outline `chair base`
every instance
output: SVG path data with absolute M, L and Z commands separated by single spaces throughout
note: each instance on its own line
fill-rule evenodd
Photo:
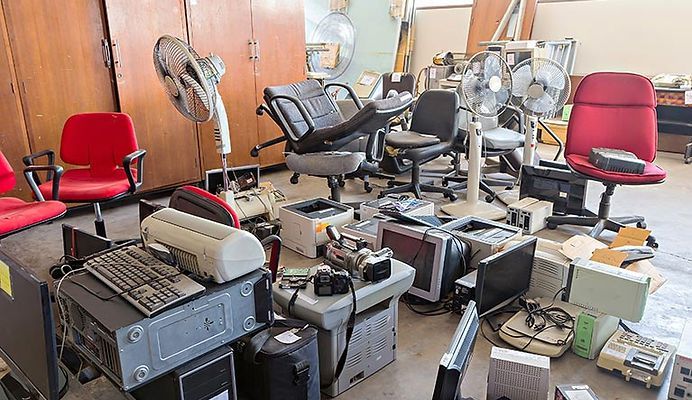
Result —
M 420 164 L 414 161 L 411 171 L 411 181 L 406 183 L 395 181 L 389 181 L 388 185 L 392 187 L 381 191 L 378 197 L 381 198 L 390 194 L 413 193 L 417 199 L 422 199 L 422 192 L 441 193 L 447 198 L 453 201 L 458 198 L 453 189 L 443 187 L 421 182 L 421 169 Z

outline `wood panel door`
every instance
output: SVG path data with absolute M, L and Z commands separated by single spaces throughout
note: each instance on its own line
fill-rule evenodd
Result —
M 195 124 L 181 115 L 169 101 L 157 77 L 152 59 L 152 52 L 157 39 L 164 34 L 169 34 L 188 41 L 184 0 L 105 0 L 106 9 L 120 108 L 132 117 L 137 133 L 139 146 L 148 152 L 145 162 L 144 189 L 172 186 L 201 179 L 197 130 Z
M 252 0 L 252 12 L 254 37 L 258 44 L 258 57 L 255 68 L 256 90 L 257 95 L 256 100 L 257 106 L 263 102 L 263 91 L 265 87 L 275 85 L 283 85 L 306 79 L 305 62 L 305 28 L 303 0 Z M 282 135 L 281 131 L 268 116 L 260 116 L 258 128 L 259 141 L 263 142 Z M 284 162 L 283 151 L 283 145 L 276 145 L 261 151 L 260 156 L 260 161 L 263 166 L 276 165 Z
M 217 88 L 222 96 L 228 116 L 232 146 L 228 164 L 235 166 L 259 163 L 257 159 L 250 156 L 250 151 L 258 142 L 255 94 L 254 61 L 250 56 L 249 42 L 252 37 L 252 19 L 251 0 L 220 1 L 216 0 L 188 0 L 188 22 L 191 44 L 202 57 L 212 53 L 219 55 L 226 65 L 226 72 Z M 216 152 L 213 134 L 214 122 L 199 124 L 200 140 L 200 148 L 203 170 L 220 168 L 221 164 L 220 155 Z
M 105 65 L 102 48 L 102 39 L 106 37 L 101 2 L 92 0 L 72 0 L 68 1 L 36 0 L 9 1 L 5 0 L 2 4 L 7 22 L 8 32 L 17 75 L 29 142 L 33 152 L 52 148 L 58 156 L 62 129 L 67 117 L 76 113 L 102 111 L 117 111 L 110 69 Z M 58 160 L 64 167 L 69 167 Z
M 469 32 L 467 40 L 466 53 L 471 55 L 477 52 L 486 50 L 486 46 L 480 46 L 479 42 L 490 40 L 498 26 L 507 8 L 508 8 L 512 0 L 474 0 L 472 10 Z M 527 0 L 522 27 L 521 40 L 525 40 L 530 39 L 532 31 L 538 0 Z M 500 40 L 507 40 L 513 34 L 508 34 L 506 30 L 500 36 Z
M 9 161 L 15 172 L 16 182 L 15 189 L 2 195 L 18 197 L 27 200 L 31 199 L 31 192 L 22 173 L 23 168 L 22 157 L 30 153 L 30 149 L 23 117 L 16 78 L 7 33 L 4 14 L 1 7 L 0 9 L 0 113 L 3 117 L 0 121 L 0 150 Z

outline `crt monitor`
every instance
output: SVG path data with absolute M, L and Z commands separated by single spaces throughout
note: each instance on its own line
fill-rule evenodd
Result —
M 52 313 L 48 284 L 40 280 L 0 250 L 0 356 L 10 367 L 12 374 L 28 392 L 40 399 L 51 400 L 59 400 L 59 376 L 54 323 Z M 0 383 L 0 393 L 6 388 L 10 388 L 9 383 Z M 3 380 L 8 381 L 6 376 Z
M 442 357 L 440 363 L 434 390 L 432 400 L 460 400 L 460 386 L 471 359 L 472 354 L 476 339 L 476 336 L 480 326 L 478 313 L 474 302 L 470 301 L 462 318 L 455 332 L 448 349 Z
M 509 304 L 517 298 L 528 291 L 530 283 L 537 238 L 532 237 L 480 261 L 478 267 L 475 294 L 475 299 L 480 317 L 482 317 Z

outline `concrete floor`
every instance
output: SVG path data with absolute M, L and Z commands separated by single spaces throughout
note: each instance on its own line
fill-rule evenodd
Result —
M 660 153 L 657 161 L 669 174 L 665 184 L 651 187 L 621 187 L 615 192 L 613 215 L 644 214 L 660 245 L 654 263 L 668 281 L 659 291 L 650 297 L 644 318 L 640 323 L 628 325 L 639 332 L 676 345 L 684 322 L 692 317 L 692 297 L 687 284 L 692 281 L 692 244 L 689 233 L 692 228 L 692 166 L 683 165 L 679 154 Z M 401 306 L 400 310 L 398 356 L 395 362 L 342 395 L 338 399 L 384 399 L 423 400 L 431 397 L 439 361 L 459 320 L 459 316 L 452 314 L 435 317 L 422 317 Z M 599 371 L 595 362 L 583 359 L 568 351 L 563 357 L 551 360 L 551 384 L 582 383 L 589 384 L 601 399 L 666 399 L 668 378 L 661 389 L 646 389 L 638 384 L 625 382 L 622 378 Z M 40 276 L 47 279 L 47 269 L 62 255 L 60 224 L 64 222 L 93 231 L 92 214 L 88 211 L 78 211 L 56 223 L 43 225 L 3 240 L 2 248 L 36 271 Z M 489 355 L 492 345 L 479 335 L 471 364 L 462 386 L 463 395 L 479 399 L 484 399 Z M 288 184 L 289 172 L 282 170 L 267 173 L 261 178 L 270 180 L 292 200 L 329 195 L 325 180 L 303 176 L 299 185 Z M 137 205 L 129 204 L 103 211 L 110 237 L 116 239 L 138 236 Z M 116 400 L 124 398 L 104 377 L 85 385 L 73 384 L 65 400 L 84 399 Z M 348 182 L 343 195 L 343 201 L 359 201 L 374 198 L 379 188 L 373 194 L 365 194 L 358 182 Z M 584 229 L 564 227 L 557 230 L 539 232 L 538 236 L 562 240 Z M 314 265 L 316 260 L 308 260 L 286 249 L 281 256 L 283 265 Z M 596 183 L 589 187 L 588 203 L 592 209 L 596 209 L 601 189 Z M 447 201 L 437 194 L 427 197 L 440 205 Z M 541 146 L 539 151 L 544 154 L 554 151 L 555 147 Z M 489 335 L 497 343 L 503 343 L 498 337 Z M 437 164 L 441 165 L 446 161 L 438 159 Z

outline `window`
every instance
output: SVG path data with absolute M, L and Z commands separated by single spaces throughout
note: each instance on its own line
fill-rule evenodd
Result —
M 424 8 L 447 7 L 462 6 L 469 6 L 473 4 L 473 0 L 415 0 L 415 6 L 417 9 Z

